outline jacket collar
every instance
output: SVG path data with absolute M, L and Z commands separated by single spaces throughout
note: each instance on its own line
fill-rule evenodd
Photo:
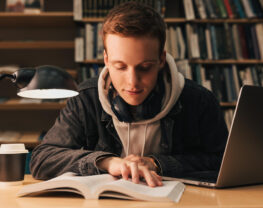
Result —
M 171 117 L 175 117 L 177 114 L 181 112 L 183 107 L 181 103 L 180 98 L 168 114 L 167 116 Z M 111 115 L 107 114 L 102 108 L 101 119 L 102 120 L 100 121 L 105 122 L 112 120 L 112 119 Z

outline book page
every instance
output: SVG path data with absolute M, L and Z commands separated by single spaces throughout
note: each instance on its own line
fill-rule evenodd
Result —
M 97 190 L 97 194 L 101 196 L 107 195 L 110 191 L 111 194 L 116 193 L 115 197 L 121 198 L 123 198 L 122 195 L 124 194 L 124 198 L 128 198 L 130 197 L 134 199 L 148 201 L 165 201 L 178 202 L 184 190 L 185 186 L 183 183 L 176 181 L 165 181 L 163 182 L 163 186 L 154 187 L 154 188 L 148 186 L 144 183 L 136 184 L 130 181 L 124 180 L 125 179 L 121 179 L 110 183 L 106 184 L 102 187 L 101 187 Z M 118 197 L 118 193 L 122 194 Z
M 30 195 L 38 193 L 49 192 L 53 190 L 58 192 L 60 188 L 63 191 L 67 190 L 68 192 L 72 192 L 81 194 L 86 199 L 94 199 L 98 198 L 98 196 L 94 194 L 95 190 L 99 187 L 106 183 L 114 181 L 115 179 L 114 177 L 108 174 L 89 176 L 77 176 L 75 175 L 77 174 L 68 172 L 62 175 L 52 179 L 38 183 L 27 185 L 22 188 L 17 195 L 20 196 Z

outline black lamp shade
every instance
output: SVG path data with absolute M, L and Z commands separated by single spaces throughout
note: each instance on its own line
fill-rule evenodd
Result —
M 44 66 L 40 66 L 35 69 L 31 68 L 23 68 L 17 71 L 14 75 L 16 76 L 16 80 L 14 81 L 19 88 L 21 88 L 17 94 L 22 97 L 42 99 L 58 99 L 72 97 L 78 95 L 77 89 L 77 85 L 73 78 L 64 70 L 58 67 L 46 65 Z

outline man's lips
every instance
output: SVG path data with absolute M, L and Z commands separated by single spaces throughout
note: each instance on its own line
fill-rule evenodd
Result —
M 139 94 L 144 91 L 142 90 L 125 90 L 128 94 L 135 95 Z

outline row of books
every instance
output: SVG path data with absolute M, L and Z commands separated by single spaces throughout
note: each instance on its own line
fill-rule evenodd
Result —
M 81 62 L 85 60 L 99 59 L 103 59 L 103 54 L 104 48 L 101 33 L 102 27 L 102 23 L 96 23 L 92 24 L 88 23 L 83 26 L 85 27 L 79 27 L 78 30 L 78 34 L 76 38 L 75 39 L 75 61 L 77 62 Z
M 205 87 L 214 93 L 217 98 L 220 102 L 233 102 L 237 101 L 238 96 L 240 89 L 243 85 L 250 85 L 263 86 L 263 65 L 254 65 L 250 66 L 242 65 L 220 65 L 222 66 L 216 65 L 208 65 L 194 64 L 190 65 L 187 60 L 181 60 L 177 62 L 178 70 L 183 73 L 185 77 L 191 79 L 195 81 L 199 84 Z
M 95 77 L 99 75 L 103 68 L 103 66 L 102 65 L 94 64 L 82 64 L 79 66 L 78 73 L 78 81 L 79 83 L 85 81 L 90 78 Z
M 6 0 L 6 11 L 9 12 L 16 12 L 33 13 L 39 13 L 45 9 L 43 9 L 44 5 L 44 0 Z
M 183 0 L 184 9 L 185 11 L 185 15 L 186 19 L 191 20 L 197 18 L 203 19 L 212 18 L 257 18 L 255 17 L 261 18 L 263 15 L 263 1 L 261 0 Z
M 162 15 L 164 15 L 165 7 L 165 0 L 74 0 L 74 5 L 73 9 L 74 15 L 74 20 L 78 21 L 84 19 L 82 18 L 91 17 L 105 17 L 109 11 L 111 9 L 117 5 L 118 5 L 125 2 L 131 1 L 135 1 L 143 3 L 150 6 L 154 8 Z
M 205 24 L 207 25 L 186 24 L 186 38 L 188 53 L 188 58 L 215 59 L 215 60 L 222 59 L 263 59 L 263 23 L 251 24 L 231 24 L 225 23 L 223 24 Z
M 225 23 L 223 24 L 202 24 L 198 25 L 194 24 L 178 25 L 172 25 L 168 27 L 166 32 L 167 38 L 165 48 L 175 59 L 183 59 L 187 58 L 194 59 L 208 59 L 212 60 L 225 59 L 236 59 L 240 60 L 245 59 L 263 59 L 263 23 L 249 24 L 231 24 Z M 78 35 L 75 39 L 75 62 L 81 62 L 85 60 L 103 59 L 103 51 L 104 49 L 101 35 L 102 23 L 88 23 L 83 27 L 78 28 Z

